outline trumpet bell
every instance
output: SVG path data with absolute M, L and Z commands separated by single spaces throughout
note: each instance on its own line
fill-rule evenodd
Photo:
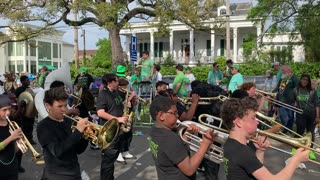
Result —
M 114 118 L 114 119 L 109 120 L 104 124 L 100 130 L 98 137 L 98 146 L 103 149 L 105 149 L 110 146 L 117 136 L 119 132 L 119 127 L 120 125 L 117 119 Z

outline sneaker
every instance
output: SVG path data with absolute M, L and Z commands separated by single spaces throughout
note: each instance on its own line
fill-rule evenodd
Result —
M 136 115 L 138 116 L 136 117 L 138 121 L 141 121 L 141 119 L 140 115 Z
M 119 153 L 119 154 L 116 161 L 122 164 L 126 164 L 126 162 L 122 155 L 122 153 Z
M 135 157 L 127 151 L 125 152 L 123 152 L 122 155 L 125 159 L 131 159 Z
M 21 166 L 19 166 L 18 171 L 20 173 L 24 173 L 25 171 L 25 169 Z

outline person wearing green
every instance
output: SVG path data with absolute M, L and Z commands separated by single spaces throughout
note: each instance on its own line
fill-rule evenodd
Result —
M 232 92 L 231 93 L 233 92 L 241 86 L 239 85 L 242 85 L 244 81 L 242 74 L 239 72 L 239 68 L 240 68 L 238 64 L 233 64 L 232 68 L 231 66 L 232 74 L 233 74 L 231 79 L 229 83 L 228 90 Z
M 43 66 L 40 70 L 40 74 L 38 84 L 40 87 L 44 88 L 45 81 L 47 76 L 49 73 L 47 66 Z
M 178 97 L 184 97 L 188 95 L 188 93 L 185 88 L 185 84 L 186 82 L 190 82 L 191 81 L 187 78 L 185 78 L 185 76 L 183 72 L 183 66 L 180 64 L 179 63 L 176 67 L 176 74 L 177 74 L 174 80 L 173 85 L 173 89 L 175 93 L 176 93 Z
M 148 51 L 144 51 L 142 54 L 142 60 L 138 63 L 141 67 L 141 72 L 142 80 L 145 81 L 150 81 L 152 77 L 153 73 L 153 69 L 154 63 L 152 59 L 150 58 L 149 53 Z
M 224 73 L 224 75 L 226 78 L 226 83 L 227 87 L 228 87 L 232 77 L 233 76 L 232 71 L 233 61 L 230 59 L 229 58 L 226 62 L 226 69 Z
M 276 72 L 277 84 L 281 79 L 282 75 L 282 71 L 280 67 L 280 63 L 276 61 L 277 62 L 273 62 L 272 65 L 272 69 L 273 67 Z
M 223 79 L 223 74 L 219 69 L 219 65 L 216 61 L 214 64 L 213 62 L 213 69 L 208 72 L 208 78 L 207 80 L 208 84 L 215 85 L 219 85 L 220 83 Z

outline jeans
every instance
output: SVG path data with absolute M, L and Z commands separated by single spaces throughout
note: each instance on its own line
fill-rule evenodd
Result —
M 120 152 L 120 140 L 122 139 L 121 136 L 123 135 L 119 135 L 112 143 L 108 148 L 102 150 L 102 154 L 101 157 L 102 157 L 101 161 L 100 180 L 114 180 L 114 163 L 116 160 Z
M 312 139 L 311 139 L 314 143 L 314 131 L 315 127 L 314 120 L 315 122 L 316 112 L 314 111 L 310 111 L 306 112 L 303 112 L 303 114 L 298 114 L 297 112 L 296 117 L 297 133 L 301 135 L 303 135 L 306 129 L 307 132 L 311 132 L 312 136 Z M 313 146 L 312 144 L 311 147 Z
M 203 162 L 203 166 L 205 169 L 204 173 L 205 175 L 206 180 L 218 180 L 219 168 L 220 165 L 207 159 L 203 159 L 202 164 Z
M 280 121 L 281 119 L 282 125 L 283 125 L 289 129 L 291 129 L 291 131 L 293 126 L 294 120 L 294 113 L 293 111 L 283 107 L 279 107 Z M 285 129 L 284 128 L 283 133 L 287 133 L 289 131 Z M 290 104 L 288 105 L 294 106 L 294 104 Z

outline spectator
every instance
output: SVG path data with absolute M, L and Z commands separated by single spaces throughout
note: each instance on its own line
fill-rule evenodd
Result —
M 280 63 L 277 61 L 272 63 L 272 69 L 273 67 L 276 72 L 276 74 L 277 84 L 281 79 L 282 75 L 282 71 L 280 67 Z
M 148 51 L 144 51 L 142 54 L 142 58 L 141 61 L 138 62 L 139 65 L 141 65 L 141 69 L 142 81 L 150 81 L 152 79 L 153 71 L 153 67 L 154 63 L 152 59 L 149 57 L 149 53 Z
M 185 88 L 188 93 L 188 95 L 190 94 L 192 90 L 191 88 L 191 84 L 195 79 L 194 75 L 191 73 L 191 69 L 190 67 L 186 67 L 185 70 L 186 72 L 185 77 L 189 79 L 189 80 L 185 82 Z
M 175 93 L 176 93 L 178 97 L 184 97 L 188 95 L 188 93 L 185 88 L 185 83 L 189 81 L 189 79 L 186 79 L 184 74 L 183 71 L 183 66 L 180 64 L 176 66 L 176 74 L 177 74 L 174 80 L 173 85 L 173 89 Z
M 47 76 L 49 73 L 47 66 L 43 66 L 40 70 L 39 81 L 38 85 L 42 88 L 44 88 L 45 81 Z
M 233 64 L 231 68 L 232 74 L 233 74 L 228 86 L 228 90 L 231 91 L 232 94 L 234 90 L 238 89 L 241 84 L 243 84 L 244 80 L 242 75 L 239 71 L 239 67 L 240 68 L 238 64 Z
M 226 83 L 227 87 L 228 87 L 232 77 L 233 76 L 232 71 L 233 61 L 230 59 L 229 58 L 226 62 L 226 69 L 224 73 L 224 76 L 227 78 Z
M 272 70 L 267 70 L 266 73 L 266 78 L 264 84 L 264 88 L 262 89 L 266 92 L 271 93 L 274 88 L 275 90 L 276 84 L 277 86 L 277 81 L 276 76 L 274 76 L 272 72 L 270 71 Z
M 86 68 L 82 67 L 81 67 L 79 71 L 80 71 L 80 75 L 79 73 L 75 79 L 74 84 L 75 85 L 79 83 L 81 86 L 86 88 L 90 90 L 92 89 L 92 85 L 94 82 L 94 80 L 92 76 L 88 73 L 87 72 Z
M 207 82 L 212 85 L 219 85 L 223 79 L 223 74 L 219 69 L 219 65 L 216 61 L 214 64 L 213 62 L 213 69 L 208 72 L 208 77 Z

